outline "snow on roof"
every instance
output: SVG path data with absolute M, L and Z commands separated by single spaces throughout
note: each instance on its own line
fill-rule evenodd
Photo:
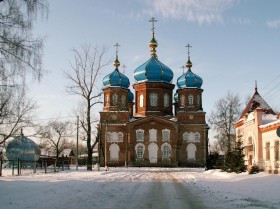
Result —
M 273 110 L 267 103 L 260 95 L 257 90 L 256 88 L 254 94 L 250 100 L 246 107 L 242 113 L 240 118 L 241 118 L 246 114 L 252 112 L 257 108 L 261 108 L 263 112 L 267 114 L 271 114 L 276 115 L 276 114 Z

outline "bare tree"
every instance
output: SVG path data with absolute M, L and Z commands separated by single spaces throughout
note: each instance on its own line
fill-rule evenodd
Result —
M 65 149 L 70 147 L 70 138 L 72 137 L 73 131 L 72 123 L 69 121 L 61 121 L 55 120 L 49 122 L 45 125 L 41 125 L 37 130 L 37 133 L 43 141 L 42 143 L 46 146 L 45 149 L 48 150 L 53 150 L 56 156 L 56 158 L 58 158 L 61 152 Z
M 17 76 L 19 75 L 24 76 L 26 72 L 32 72 L 36 78 L 40 78 L 42 71 L 42 67 L 41 63 L 43 42 L 42 38 L 33 38 L 32 33 L 33 23 L 39 11 L 44 15 L 48 13 L 48 5 L 47 0 L 4 0 L 0 2 L 0 67 L 1 71 L 5 69 L 7 77 L 12 76 Z
M 81 117 L 80 123 L 82 128 L 86 134 L 87 147 L 88 153 L 87 170 L 92 170 L 92 158 L 93 148 L 96 144 L 97 140 L 93 139 L 92 134 L 93 114 L 92 110 L 95 105 L 102 102 L 101 99 L 102 91 L 98 87 L 98 75 L 100 74 L 100 70 L 108 64 L 108 61 L 107 63 L 103 61 L 104 53 L 104 49 L 100 50 L 96 48 L 92 50 L 90 47 L 81 47 L 81 51 L 74 49 L 74 62 L 70 64 L 71 70 L 65 72 L 67 79 L 72 83 L 67 87 L 67 91 L 71 94 L 78 95 L 82 98 L 82 104 L 81 109 L 84 114 Z
M 4 90 L 4 93 L 1 94 L 0 109 L 0 144 L 3 144 L 6 140 L 19 134 L 20 130 L 28 127 L 34 127 L 33 121 L 34 117 L 34 111 L 37 107 L 36 103 L 26 97 L 24 89 L 17 88 L 17 90 Z
M 221 151 L 230 151 L 233 143 L 235 142 L 235 135 L 234 124 L 238 119 L 241 113 L 241 106 L 240 99 L 238 95 L 239 94 L 230 93 L 232 92 L 228 91 L 227 95 L 224 97 L 220 99 L 215 103 L 216 109 L 215 111 L 212 111 L 208 119 L 209 125 L 210 123 L 211 128 L 213 128 L 216 133 L 215 137 L 218 141 L 220 148 L 221 146 Z
M 4 143 L 8 138 L 17 134 L 20 129 L 29 126 L 34 126 L 31 122 L 33 110 L 36 108 L 36 104 L 31 100 L 26 97 L 26 75 L 32 75 L 39 80 L 42 74 L 42 65 L 41 65 L 43 41 L 41 38 L 33 38 L 32 33 L 33 23 L 39 11 L 44 17 L 48 12 L 48 5 L 47 0 L 2 0 L 0 3 L 0 144 Z

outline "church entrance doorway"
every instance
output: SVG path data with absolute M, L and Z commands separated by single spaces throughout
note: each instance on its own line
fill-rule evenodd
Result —
M 149 153 L 149 159 L 150 163 L 157 163 L 157 159 L 158 145 L 155 143 L 151 143 L 151 145 L 150 143 L 148 147 Z

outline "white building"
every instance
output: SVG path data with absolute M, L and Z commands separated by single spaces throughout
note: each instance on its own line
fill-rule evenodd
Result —
M 280 114 L 277 115 L 272 109 L 260 95 L 255 87 L 255 92 L 251 99 L 244 110 L 239 120 L 235 123 L 236 133 L 236 140 L 241 139 L 244 147 L 245 161 L 248 166 L 248 170 L 253 165 L 258 165 L 260 169 L 264 170 L 270 173 L 280 173 L 280 169 L 279 166 L 280 162 L 279 157 L 280 125 Z

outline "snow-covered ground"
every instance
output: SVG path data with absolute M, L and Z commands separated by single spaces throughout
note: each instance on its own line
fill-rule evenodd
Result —
M 46 174 L 28 174 L 20 176 L 8 176 L 0 178 L 0 208 L 7 209 L 50 208 L 57 209 L 100 209 L 163 208 L 223 208 L 227 209 L 234 208 L 246 208 L 250 209 L 255 208 L 280 208 L 280 175 L 271 175 L 263 173 L 248 175 L 248 173 L 236 174 L 230 174 L 214 170 L 204 171 L 203 169 L 191 168 L 111 168 L 107 173 L 104 170 L 91 172 L 80 169 L 77 171 L 73 170 Z

